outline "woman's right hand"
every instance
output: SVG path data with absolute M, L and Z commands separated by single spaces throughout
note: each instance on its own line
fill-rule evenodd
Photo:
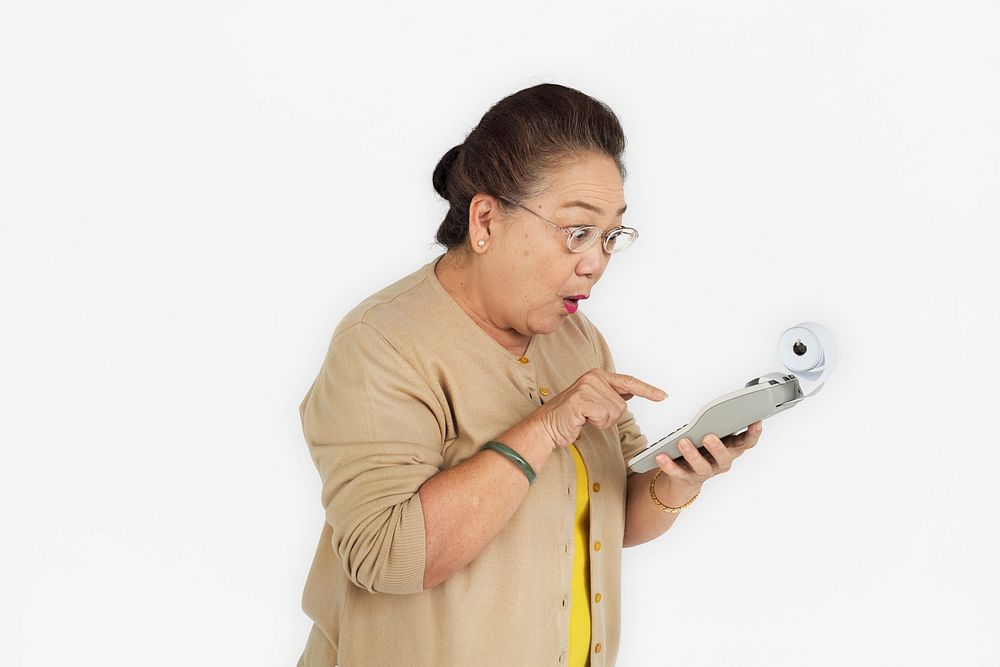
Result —
M 596 367 L 581 376 L 569 387 L 556 395 L 532 414 L 531 418 L 535 420 L 540 429 L 551 441 L 553 448 L 567 446 L 577 439 L 583 426 L 588 423 L 599 429 L 605 429 L 616 423 L 627 406 L 625 402 L 634 395 L 656 401 L 662 401 L 668 396 L 666 392 L 632 376 L 609 372 Z

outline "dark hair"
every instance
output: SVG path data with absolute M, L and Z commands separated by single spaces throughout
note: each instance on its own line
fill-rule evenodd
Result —
M 618 118 L 607 105 L 575 89 L 556 84 L 544 83 L 522 90 L 504 98 L 491 107 L 461 144 L 447 151 L 435 167 L 432 178 L 434 189 L 449 202 L 450 207 L 436 234 L 436 241 L 450 250 L 463 246 L 468 236 L 468 216 L 472 198 L 479 192 L 519 200 L 536 195 L 549 172 L 581 152 L 597 152 L 613 158 L 623 179 L 627 173 L 621 158 L 626 141 Z

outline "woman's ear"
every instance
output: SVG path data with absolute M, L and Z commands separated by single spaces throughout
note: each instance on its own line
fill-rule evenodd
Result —
M 498 208 L 498 202 L 494 197 L 479 192 L 471 200 L 469 210 L 469 229 L 468 238 L 473 252 L 480 254 L 486 252 L 494 239 L 493 233 L 497 229 L 496 224 Z

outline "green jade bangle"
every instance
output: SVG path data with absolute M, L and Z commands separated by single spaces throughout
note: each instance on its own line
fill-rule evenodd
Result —
M 520 468 L 527 478 L 530 485 L 534 483 L 536 479 L 536 474 L 529 463 L 517 452 L 508 446 L 498 441 L 489 441 L 482 448 L 492 450 L 502 455 L 507 458 Z

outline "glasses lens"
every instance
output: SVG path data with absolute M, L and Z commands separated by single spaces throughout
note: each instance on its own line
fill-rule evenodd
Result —
M 600 228 L 595 226 L 581 226 L 572 228 L 568 236 L 568 243 L 569 249 L 573 252 L 582 252 L 590 248 L 599 237 L 601 232 Z
M 605 241 L 604 246 L 606 251 L 610 253 L 620 252 L 626 249 L 634 242 L 638 235 L 637 230 L 630 228 L 622 227 L 611 232 Z

